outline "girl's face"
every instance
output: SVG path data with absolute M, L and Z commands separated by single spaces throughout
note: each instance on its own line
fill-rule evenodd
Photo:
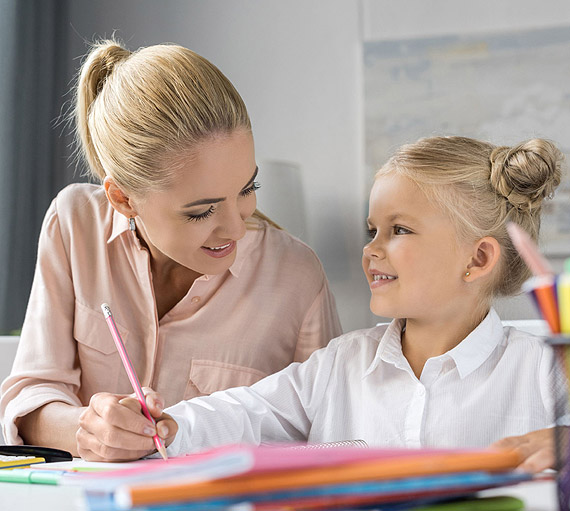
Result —
M 239 130 L 227 135 L 216 136 L 201 143 L 190 156 L 182 154 L 174 163 L 178 168 L 174 182 L 167 190 L 151 193 L 135 206 L 138 215 L 137 226 L 155 261 L 167 263 L 173 261 L 200 274 L 219 274 L 228 269 L 235 260 L 237 248 L 236 242 L 244 236 L 246 231 L 245 220 L 252 215 L 256 207 L 257 171 L 252 134 L 243 130 Z
M 438 317 L 445 320 L 459 313 L 461 294 L 465 292 L 463 277 L 470 259 L 470 247 L 465 244 L 458 245 L 453 224 L 436 205 L 432 204 L 418 186 L 407 178 L 393 174 L 377 177 L 370 195 L 368 226 L 371 240 L 364 248 L 362 262 L 371 290 L 370 308 L 374 314 L 387 317 L 434 320 Z

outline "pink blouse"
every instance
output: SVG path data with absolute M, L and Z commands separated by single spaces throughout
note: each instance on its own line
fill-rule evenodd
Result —
M 255 224 L 238 243 L 236 260 L 228 271 L 219 275 L 204 275 L 196 280 L 184 298 L 159 320 L 154 299 L 149 253 L 129 229 L 127 219 L 112 209 L 101 186 L 75 183 L 61 191 L 52 203 L 45 217 L 40 237 L 35 277 L 12 373 L 1 386 L 0 415 L 7 443 L 22 443 L 14 421 L 49 402 L 58 401 L 78 406 L 87 405 L 91 396 L 96 392 L 132 393 L 131 387 L 100 308 L 101 303 L 108 302 L 142 386 L 152 387 L 162 394 L 168 406 L 182 400 L 237 386 L 249 385 L 295 361 L 304 361 L 312 352 L 342 333 L 333 298 L 320 262 L 309 247 L 286 232 L 254 219 Z

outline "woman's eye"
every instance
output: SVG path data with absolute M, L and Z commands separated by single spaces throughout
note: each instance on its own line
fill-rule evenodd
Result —
M 254 181 L 251 186 L 241 191 L 240 194 L 242 196 L 247 196 L 253 193 L 261 187 L 259 186 L 261 186 L 259 182 Z
M 399 235 L 410 234 L 411 231 L 407 229 L 404 227 L 396 225 L 396 226 L 393 227 L 394 230 L 394 234 Z
M 375 238 L 378 230 L 369 228 L 366 230 L 367 237 L 371 240 Z
M 215 209 L 216 208 L 212 205 L 209 209 L 202 213 L 198 214 L 185 214 L 187 221 L 198 221 L 203 220 L 209 217 L 214 213 Z

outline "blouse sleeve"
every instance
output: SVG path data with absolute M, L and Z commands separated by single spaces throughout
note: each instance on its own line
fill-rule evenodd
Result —
M 330 340 L 339 336 L 342 334 L 342 330 L 336 307 L 334 297 L 331 292 L 326 278 L 323 274 L 323 285 L 306 314 L 300 329 L 294 357 L 294 361 L 298 362 L 302 362 L 308 359 L 312 352 L 326 346 Z
M 58 401 L 81 407 L 77 393 L 80 383 L 80 370 L 76 361 L 77 353 L 73 336 L 74 292 L 68 255 L 61 231 L 55 198 L 44 219 L 39 240 L 38 255 L 32 288 L 15 360 L 10 376 L 1 384 L 0 419 L 2 423 L 4 436 L 7 443 L 23 443 L 18 433 L 15 420 L 50 402 Z

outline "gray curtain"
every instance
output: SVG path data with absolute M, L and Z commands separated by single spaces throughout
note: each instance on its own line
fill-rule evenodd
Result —
M 70 32 L 68 0 L 0 0 L 0 333 L 7 333 L 21 327 L 30 290 L 36 258 L 37 242 L 43 216 L 51 200 L 58 190 L 73 179 L 69 158 L 69 137 L 62 136 L 62 127 L 55 125 L 67 98 L 65 94 L 70 86 L 70 57 L 68 40 Z

